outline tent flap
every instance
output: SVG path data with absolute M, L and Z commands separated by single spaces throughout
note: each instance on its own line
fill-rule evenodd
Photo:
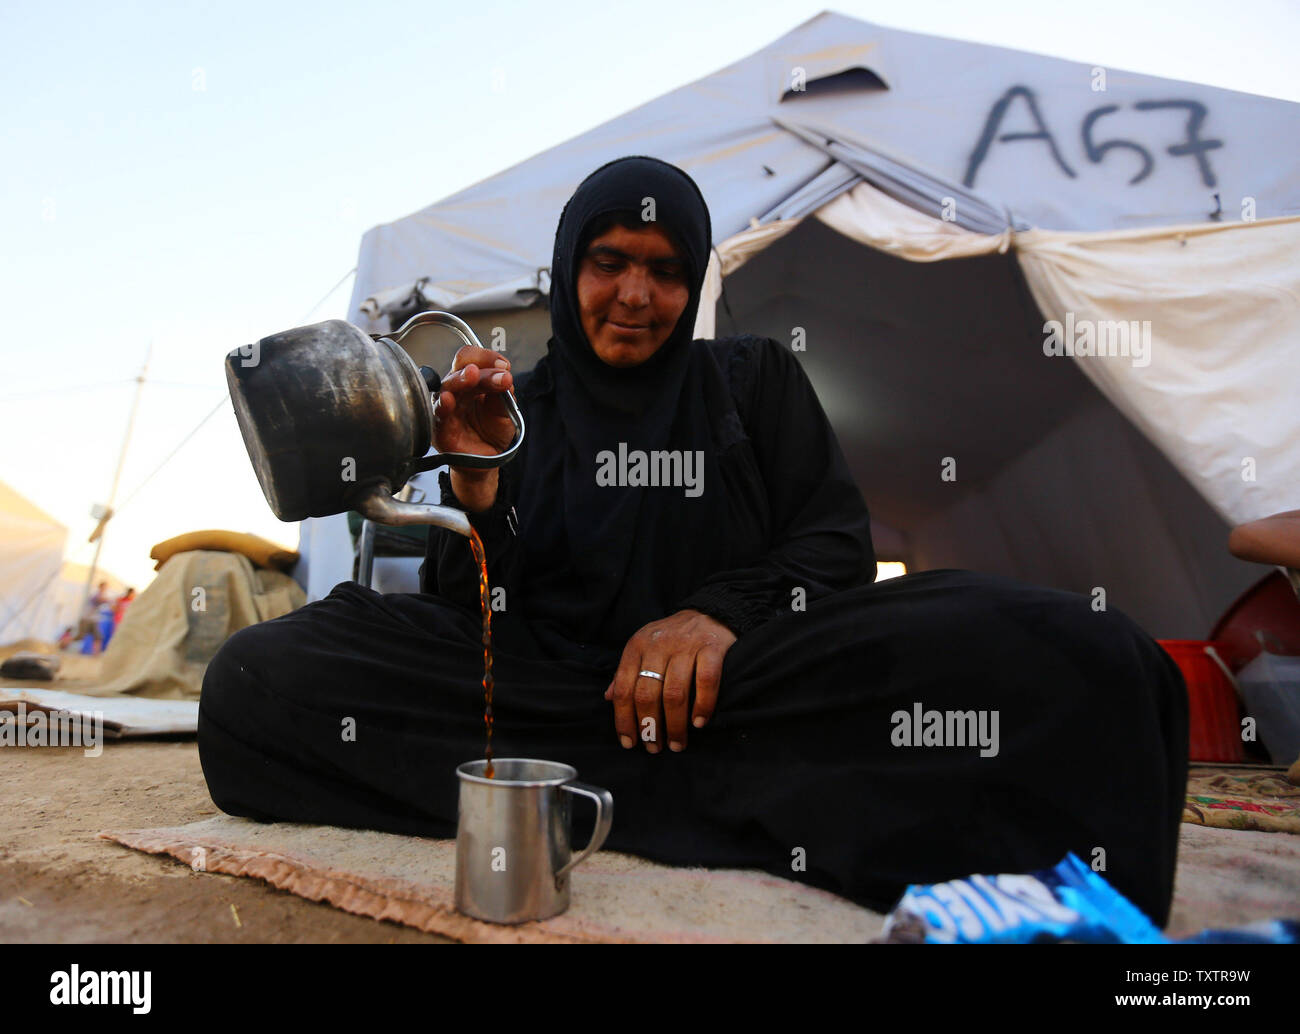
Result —
M 1179 470 L 1231 524 L 1300 506 L 1300 406 L 1297 402 L 1300 367 L 1300 217 L 1263 222 L 1088 234 L 1035 231 L 1015 236 L 1015 251 L 1034 298 L 1044 316 L 1044 362 L 1073 360 L 1100 391 L 1165 453 Z

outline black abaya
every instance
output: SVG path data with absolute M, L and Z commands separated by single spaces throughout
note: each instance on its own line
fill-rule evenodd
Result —
M 570 321 L 552 311 L 557 337 L 547 358 L 517 388 L 529 435 L 518 459 L 502 471 L 497 504 L 472 518 L 487 545 L 492 585 L 505 590 L 505 610 L 495 614 L 495 754 L 561 760 L 613 793 L 617 808 L 608 846 L 670 863 L 761 868 L 887 910 L 907 883 L 1049 867 L 1073 850 L 1161 924 L 1168 916 L 1186 771 L 1188 705 L 1178 668 L 1140 628 L 1114 610 L 1095 612 L 1084 597 L 962 571 L 925 572 L 876 584 L 866 508 L 797 357 L 770 339 L 674 340 L 645 404 L 660 415 L 665 390 L 671 394 L 673 420 L 648 419 L 656 445 L 705 449 L 709 525 L 703 557 L 672 517 L 693 521 L 681 486 L 623 495 L 608 520 L 575 470 L 613 443 L 582 438 L 629 425 L 583 407 Z M 200 703 L 199 753 L 214 802 L 231 814 L 435 836 L 455 835 L 458 764 L 482 756 L 483 734 L 477 579 L 464 538 L 434 531 L 419 593 L 385 595 L 343 582 L 324 600 L 234 634 L 208 667 Z M 687 607 L 712 615 L 739 636 L 725 657 L 716 716 L 680 753 L 622 749 L 604 695 L 626 638 L 641 624 Z M 997 715 L 997 736 L 989 746 L 924 744 L 901 738 L 899 713 L 910 715 L 919 710 Z M 561 219 L 555 270 L 569 269 L 579 233 Z M 588 545 L 625 568 L 618 580 L 592 576 Z M 559 274 L 553 288 L 572 305 L 571 285 Z M 703 269 L 693 270 L 692 317 Z

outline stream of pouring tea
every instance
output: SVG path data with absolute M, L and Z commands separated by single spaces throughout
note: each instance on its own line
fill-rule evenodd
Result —
M 492 736 L 494 720 L 492 703 L 494 683 L 492 671 L 491 620 L 490 596 L 485 549 L 476 530 L 471 529 L 470 544 L 474 558 L 479 568 L 480 603 L 482 615 L 482 642 L 484 650 L 484 671 L 483 684 L 485 705 L 484 710 L 484 720 L 486 735 L 485 757 L 487 762 L 485 774 L 488 779 L 494 778 L 494 770 L 492 746 Z

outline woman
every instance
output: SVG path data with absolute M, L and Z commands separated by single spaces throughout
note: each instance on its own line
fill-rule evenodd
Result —
M 487 350 L 461 349 L 438 402 L 435 441 L 441 451 L 497 452 L 511 436 L 499 393 L 514 389 L 529 430 L 518 458 L 498 471 L 444 474 L 444 499 L 466 509 L 484 541 L 500 612 L 494 613 L 496 755 L 559 759 L 613 792 L 618 807 L 608 846 L 676 864 L 757 867 L 887 910 L 907 883 L 1049 867 L 1072 849 L 1162 924 L 1169 909 L 1186 768 L 1186 696 L 1177 668 L 1142 631 L 1117 612 L 1094 612 L 1085 598 L 966 572 L 926 572 L 876 584 L 867 510 L 814 393 L 792 353 L 767 338 L 691 339 L 712 234 L 707 207 L 693 180 L 670 164 L 639 156 L 608 163 L 583 181 L 561 215 L 553 255 L 549 354 L 516 384 L 507 361 Z M 483 755 L 478 577 L 465 539 L 437 529 L 431 534 L 420 594 L 379 595 L 348 581 L 324 600 L 235 634 L 208 668 L 200 707 L 199 750 L 214 802 L 235 815 L 454 836 L 458 763 Z

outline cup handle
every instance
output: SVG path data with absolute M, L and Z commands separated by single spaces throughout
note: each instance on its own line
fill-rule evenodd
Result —
M 561 785 L 560 789 L 592 798 L 596 806 L 596 824 L 588 845 L 555 873 L 557 883 L 578 864 L 599 849 L 609 834 L 612 825 L 613 805 L 613 796 L 608 790 L 579 782 L 569 782 Z

